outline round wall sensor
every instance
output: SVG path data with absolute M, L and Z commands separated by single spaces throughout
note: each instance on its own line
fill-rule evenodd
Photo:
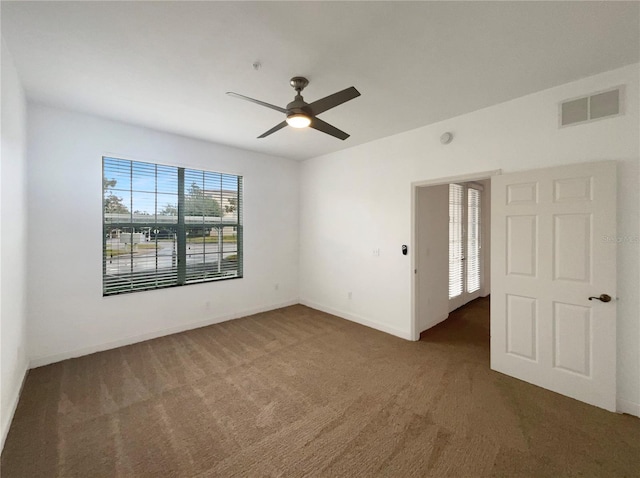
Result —
M 453 134 L 450 132 L 444 132 L 440 137 L 440 142 L 445 145 L 451 143 L 451 142 L 453 139 Z

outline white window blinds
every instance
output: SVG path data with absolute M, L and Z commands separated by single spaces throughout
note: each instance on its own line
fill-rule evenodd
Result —
M 474 292 L 480 289 L 480 202 L 480 191 L 472 188 L 467 188 L 467 226 L 466 233 L 467 237 L 466 242 L 466 291 L 470 293 Z
M 479 290 L 481 283 L 481 203 L 481 191 L 475 187 L 465 184 L 449 184 L 449 299 L 457 298 L 466 293 L 470 294 Z
M 449 299 L 459 296 L 463 291 L 463 262 L 464 258 L 463 253 L 463 206 L 464 190 L 463 186 L 456 184 L 450 184 L 449 187 Z

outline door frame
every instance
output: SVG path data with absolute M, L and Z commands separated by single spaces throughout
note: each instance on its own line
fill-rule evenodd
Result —
M 455 183 L 462 183 L 489 179 L 493 176 L 502 174 L 502 170 L 498 169 L 453 176 L 436 178 L 427 180 L 417 181 L 411 183 L 411 239 L 410 243 L 411 257 L 411 268 L 409 272 L 411 276 L 411 340 L 416 341 L 420 339 L 420 331 L 418 330 L 417 317 L 416 283 L 417 275 L 417 255 L 416 253 L 418 241 L 417 234 L 417 203 L 417 188 Z M 485 247 L 491 245 L 487 244 Z

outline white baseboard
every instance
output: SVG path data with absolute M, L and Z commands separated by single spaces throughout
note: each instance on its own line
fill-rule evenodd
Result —
M 411 332 L 399 329 L 350 313 L 341 311 L 306 300 L 300 300 L 300 304 L 304 305 L 309 307 L 359 324 L 399 337 L 408 340 L 413 340 Z
M 617 399 L 617 411 L 620 413 L 624 413 L 635 416 L 640 417 L 640 404 L 629 401 L 622 399 Z
M 2 451 L 17 407 L 26 379 L 29 368 L 25 362 L 23 374 L 20 386 L 15 391 L 10 403 L 10 407 L 6 415 L 2 416 L 0 443 L 0 451 Z
M 98 344 L 91 346 L 55 354 L 32 358 L 28 368 L 35 368 L 57 362 L 98 352 L 112 349 L 185 331 L 199 328 L 255 314 L 285 307 L 298 304 L 299 300 L 291 300 L 282 303 L 274 304 L 240 311 L 232 314 L 210 318 L 202 321 L 188 323 L 143 334 L 128 337 L 114 341 Z

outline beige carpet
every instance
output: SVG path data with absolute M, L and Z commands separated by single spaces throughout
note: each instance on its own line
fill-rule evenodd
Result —
M 560 477 L 564 476 L 623 477 L 640 476 L 640 419 L 610 413 L 489 371 L 488 299 L 481 299 L 456 312 L 449 320 L 424 334 L 420 342 L 411 343 L 299 305 L 34 369 L 29 374 L 2 456 L 2 477 L 85 477 L 344 476 Z

